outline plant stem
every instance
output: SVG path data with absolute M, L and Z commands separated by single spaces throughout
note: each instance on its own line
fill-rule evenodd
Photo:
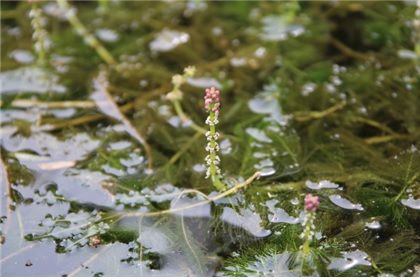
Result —
M 47 32 L 44 27 L 45 23 L 45 19 L 42 15 L 42 10 L 38 7 L 36 3 L 32 3 L 31 10 L 29 14 L 31 19 L 31 23 L 33 31 L 34 48 L 37 55 L 37 63 L 41 66 L 45 66 L 47 63 L 47 51 L 48 47 L 47 38 Z
M 205 134 L 206 132 L 206 130 L 196 124 L 187 116 L 183 110 L 179 100 L 173 100 L 172 102 L 176 113 L 183 123 L 189 122 L 191 127 L 192 128 L 198 132 L 202 133 L 200 134 Z
M 219 162 L 219 158 L 217 154 L 218 146 L 216 139 L 218 139 L 218 136 L 216 130 L 215 124 L 217 121 L 217 117 L 215 112 L 211 111 L 210 110 L 209 119 L 210 119 L 209 126 L 210 130 L 208 131 L 210 132 L 209 143 L 210 148 L 209 151 L 209 165 L 210 177 L 214 186 L 219 190 L 223 191 L 227 189 L 227 187 L 220 179 L 220 170 L 217 164 Z
M 152 212 L 131 212 L 125 213 L 118 218 L 120 219 L 124 217 L 147 217 L 158 216 L 166 214 L 173 214 L 173 213 L 197 207 L 219 200 L 230 195 L 251 184 L 254 180 L 260 176 L 260 172 L 253 173 L 253 175 L 243 182 L 217 195 L 202 201 L 177 208 L 174 208 L 160 211 Z M 111 217 L 118 217 L 118 213 L 116 215 Z
M 315 218 L 315 213 L 310 211 L 307 211 L 306 215 L 307 215 L 306 220 L 303 236 L 304 243 L 302 247 L 302 251 L 304 256 L 306 256 L 309 254 L 310 250 L 310 244 L 312 239 L 313 233 L 313 229 L 312 229 Z
M 73 11 L 69 4 L 68 4 L 67 0 L 57 0 L 58 5 L 66 12 L 66 16 L 68 20 L 75 29 L 84 39 L 86 44 L 93 48 L 97 53 L 107 64 L 112 65 L 116 64 L 116 62 L 112 55 L 108 52 L 92 34 L 90 34 L 86 28 Z

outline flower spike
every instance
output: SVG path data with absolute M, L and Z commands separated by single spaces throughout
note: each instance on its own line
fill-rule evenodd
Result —
M 319 197 L 311 194 L 306 194 L 304 201 L 305 216 L 303 221 L 303 225 L 304 229 L 301 235 L 302 240 L 303 239 L 304 243 L 301 248 L 303 250 L 304 256 L 308 254 L 310 250 L 310 244 L 315 234 L 315 226 L 316 212 L 319 206 L 320 202 Z
M 209 131 L 205 134 L 208 142 L 206 148 L 208 154 L 205 159 L 207 166 L 206 178 L 211 178 L 214 185 L 217 189 L 222 191 L 228 188 L 226 186 L 221 180 L 221 172 L 219 167 L 220 159 L 218 155 L 219 147 L 217 141 L 219 137 L 219 134 L 216 130 L 216 126 L 218 123 L 218 117 L 221 106 L 220 99 L 220 90 L 213 87 L 205 89 L 204 102 L 204 108 L 210 114 L 206 120 L 206 124 L 209 125 Z

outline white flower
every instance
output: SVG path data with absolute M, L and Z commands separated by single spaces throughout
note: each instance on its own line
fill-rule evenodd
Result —
M 183 96 L 183 94 L 180 90 L 176 89 L 172 90 L 174 91 L 169 92 L 166 96 L 167 99 L 173 101 L 177 100 L 181 100 Z
M 184 75 L 189 78 L 189 77 L 193 77 L 195 75 L 196 69 L 194 66 L 189 66 L 185 68 L 184 71 Z
M 181 75 L 177 74 L 176 76 L 175 74 L 172 78 L 172 83 L 176 86 L 180 86 L 184 81 L 184 77 Z

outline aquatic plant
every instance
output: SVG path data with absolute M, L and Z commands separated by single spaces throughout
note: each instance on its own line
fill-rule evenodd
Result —
M 297 260 L 301 263 L 301 272 L 303 275 L 312 274 L 312 271 L 316 271 L 314 256 L 311 255 L 311 244 L 315 235 L 315 226 L 316 212 L 319 206 L 320 201 L 318 196 L 314 196 L 311 194 L 306 194 L 304 201 L 304 216 L 302 224 L 303 226 L 303 231 L 300 236 L 304 243 L 300 247 L 300 252 L 298 252 L 298 256 Z
M 213 87 L 205 89 L 204 103 L 204 107 L 208 114 L 208 116 L 205 122 L 209 126 L 209 130 L 206 134 L 207 141 L 206 150 L 208 154 L 205 159 L 207 165 L 206 178 L 211 178 L 214 185 L 217 189 L 222 191 L 226 189 L 226 185 L 222 183 L 221 178 L 221 171 L 219 167 L 220 159 L 218 155 L 219 147 L 217 141 L 219 138 L 219 133 L 216 129 L 216 125 L 219 123 L 218 118 L 221 106 L 220 99 L 220 90 L 219 90 Z
M 46 24 L 46 19 L 43 15 L 42 11 L 37 5 L 35 1 L 31 1 L 32 3 L 31 8 L 29 14 L 30 19 L 31 17 L 31 23 L 33 31 L 32 37 L 34 42 L 33 46 L 36 53 L 38 57 L 38 62 L 41 66 L 46 64 L 47 60 L 47 52 L 49 49 L 51 44 L 48 37 L 48 34 L 45 28 Z
M 413 21 L 413 35 L 412 35 L 414 43 L 414 50 L 416 55 L 417 71 L 420 72 L 420 0 L 417 0 L 416 3 L 417 8 L 416 9 L 415 13 L 415 17 Z
M 301 248 L 303 252 L 304 256 L 308 254 L 310 250 L 310 244 L 315 234 L 314 229 L 315 231 L 315 226 L 316 212 L 319 206 L 319 197 L 317 196 L 312 196 L 311 194 L 307 194 L 305 197 L 304 202 L 305 216 L 302 224 L 304 228 L 303 233 L 302 231 L 301 238 L 303 239 L 304 243 Z
M 109 51 L 96 39 L 96 37 L 91 34 L 84 25 L 79 19 L 76 14 L 75 8 L 70 6 L 67 0 L 57 0 L 57 2 L 60 7 L 64 12 L 66 17 L 70 23 L 79 35 L 82 36 L 86 44 L 93 48 L 97 53 L 107 64 L 111 65 L 115 65 L 116 61 Z
M 181 86 L 186 83 L 188 79 L 193 77 L 196 72 L 196 68 L 193 66 L 189 66 L 185 68 L 184 67 L 184 71 L 182 75 L 178 74 L 174 75 L 171 80 L 173 87 L 172 89 L 166 96 L 167 99 L 172 102 L 174 108 L 178 116 L 183 123 L 188 124 L 192 128 L 198 132 L 203 134 L 207 131 L 192 121 L 192 120 L 184 111 L 181 104 L 184 95 L 182 89 L 181 91 Z
M 55 1 L 35 3 L 49 23 L 44 27 L 55 49 L 46 51 L 51 88 L 40 82 L 39 67 L 33 67 L 35 53 L 31 37 L 28 1 L 2 1 L 2 25 L 1 154 L 1 193 L 0 242 L 2 275 L 71 276 L 205 276 L 215 275 L 238 276 L 411 276 L 420 274 L 419 240 L 420 176 L 418 71 L 418 6 L 413 2 L 290 2 L 280 5 L 274 2 L 242 1 L 235 2 L 187 1 L 169 5 L 164 2 L 112 1 L 98 9 L 98 3 L 67 1 L 65 10 Z M 201 92 L 212 86 L 222 94 L 215 131 L 221 134 L 206 141 L 206 132 L 212 128 L 204 122 L 211 112 L 204 107 Z M 205 174 L 205 145 L 221 147 L 214 154 L 222 159 L 215 176 L 229 189 L 222 191 Z M 116 64 L 82 39 L 96 38 Z M 307 192 L 313 193 L 305 207 L 302 201 Z M 322 200 L 320 208 L 314 199 L 315 194 Z M 108 41 L 105 33 L 116 39 Z

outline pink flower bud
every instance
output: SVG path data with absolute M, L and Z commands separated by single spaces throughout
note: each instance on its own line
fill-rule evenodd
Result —
M 210 87 L 212 88 L 206 88 L 205 90 L 205 94 L 204 99 L 206 112 L 207 111 L 219 112 L 220 108 L 220 90 L 219 90 L 214 87 Z
M 311 194 L 307 194 L 305 197 L 304 201 L 305 205 L 305 210 L 309 211 L 313 211 L 314 212 L 318 209 L 320 201 L 318 196 L 312 196 Z

